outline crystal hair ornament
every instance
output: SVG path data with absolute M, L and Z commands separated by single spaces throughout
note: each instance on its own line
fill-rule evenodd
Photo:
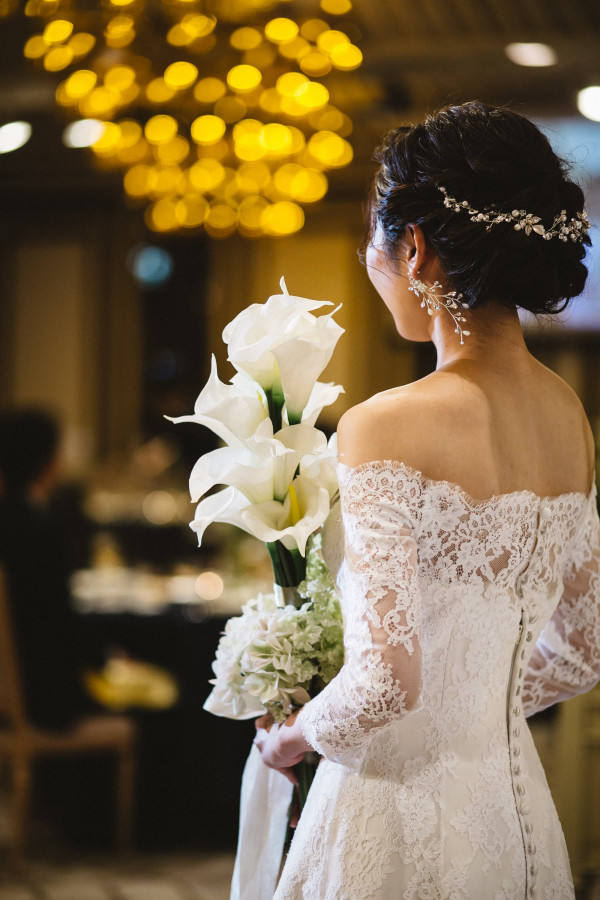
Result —
M 483 211 L 476 210 L 466 201 L 459 201 L 449 195 L 444 186 L 437 186 L 444 196 L 444 206 L 457 212 L 467 212 L 472 222 L 487 222 L 486 232 L 500 222 L 515 223 L 513 227 L 517 231 L 523 231 L 528 237 L 533 231 L 547 241 L 557 236 L 562 242 L 570 239 L 575 242 L 582 242 L 586 237 L 590 222 L 586 211 L 577 212 L 575 216 L 567 220 L 567 213 L 564 209 L 557 215 L 550 229 L 546 229 L 539 217 L 525 211 L 516 209 L 509 213 L 502 212 L 491 206 L 485 207 Z
M 443 309 L 449 313 L 455 325 L 455 333 L 460 335 L 460 344 L 464 345 L 464 336 L 470 336 L 470 331 L 463 329 L 462 324 L 467 321 L 462 313 L 462 309 L 469 309 L 468 304 L 462 301 L 463 294 L 457 294 L 456 290 L 443 294 L 437 293 L 441 287 L 440 282 L 436 281 L 430 286 L 408 274 L 409 288 L 421 301 L 421 308 L 427 308 L 429 316 L 433 315 L 433 311 L 439 311 Z

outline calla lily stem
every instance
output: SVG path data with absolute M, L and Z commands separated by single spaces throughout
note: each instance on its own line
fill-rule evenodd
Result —
M 275 582 L 282 587 L 296 587 L 300 582 L 304 580 L 306 569 L 306 560 L 297 549 L 290 550 L 280 541 L 266 543 L 271 559 L 273 567 Z

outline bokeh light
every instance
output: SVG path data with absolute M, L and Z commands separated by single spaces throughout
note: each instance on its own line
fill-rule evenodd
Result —
M 248 237 L 285 237 L 298 231 L 304 224 L 303 207 L 325 198 L 329 186 L 326 172 L 352 162 L 352 119 L 336 105 L 338 96 L 354 108 L 371 96 L 360 83 L 343 91 L 340 72 L 349 72 L 362 64 L 362 53 L 353 41 L 359 30 L 347 18 L 352 12 L 351 0 L 313 0 L 300 17 L 295 4 L 274 0 L 215 0 L 200 12 L 198 0 L 155 0 L 163 15 L 150 17 L 144 0 L 104 0 L 97 15 L 81 0 L 26 0 L 25 15 L 40 19 L 39 31 L 28 38 L 23 47 L 24 56 L 50 73 L 61 73 L 55 92 L 56 103 L 72 121 L 64 128 L 63 142 L 71 148 L 88 148 L 100 169 L 121 171 L 125 196 L 143 210 L 147 227 L 158 234 L 202 228 L 211 236 L 221 238 L 237 231 Z
M 0 154 L 12 152 L 21 148 L 29 141 L 32 133 L 32 128 L 31 124 L 25 121 L 13 121 L 0 127 Z
M 65 146 L 72 148 L 82 148 L 92 146 L 104 134 L 105 123 L 97 119 L 82 119 L 71 123 L 64 129 L 62 138 Z

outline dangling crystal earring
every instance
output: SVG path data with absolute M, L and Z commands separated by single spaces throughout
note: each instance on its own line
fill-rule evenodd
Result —
M 409 288 L 418 298 L 422 297 L 421 302 L 421 307 L 426 308 L 430 317 L 436 311 L 443 309 L 447 311 L 454 321 L 455 327 L 455 333 L 460 335 L 460 345 L 464 344 L 463 338 L 470 335 L 470 331 L 464 330 L 461 324 L 468 321 L 462 314 L 462 310 L 470 308 L 467 303 L 462 302 L 463 295 L 453 291 L 446 294 L 438 294 L 437 291 L 443 286 L 436 280 L 430 287 L 408 273 Z

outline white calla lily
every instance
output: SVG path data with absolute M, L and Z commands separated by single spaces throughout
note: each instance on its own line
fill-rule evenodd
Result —
M 344 391 L 343 386 L 332 383 L 325 383 L 317 381 L 314 386 L 302 413 L 302 424 L 316 425 L 315 424 L 324 407 L 333 404 Z
M 233 486 L 246 496 L 249 503 L 261 503 L 271 499 L 282 500 L 287 493 L 296 471 L 306 457 L 319 456 L 326 450 L 326 440 L 324 434 L 312 426 L 303 424 L 284 427 L 273 437 L 271 420 L 267 419 L 260 424 L 255 433 L 242 447 L 223 447 L 205 454 L 195 464 L 190 477 L 190 491 L 193 501 L 197 500 L 215 485 L 220 484 Z
M 197 534 L 199 547 L 201 545 L 204 532 L 208 526 L 216 522 L 233 525 L 252 534 L 241 516 L 241 511 L 248 506 L 248 499 L 235 488 L 230 486 L 203 499 L 197 506 L 194 519 L 190 524 L 190 528 Z
M 283 502 L 275 500 L 266 501 L 259 504 L 253 504 L 240 511 L 240 515 L 247 531 L 266 543 L 279 541 L 289 550 L 298 549 L 301 555 L 305 555 L 307 541 L 311 534 L 321 527 L 328 515 L 330 504 L 329 491 L 317 482 L 300 474 L 294 481 Z
M 301 466 L 301 474 L 317 482 L 327 490 L 331 501 L 336 496 L 339 490 L 339 483 L 337 473 L 337 433 L 333 433 L 325 449 L 321 454 L 314 456 L 306 456 Z
M 229 360 L 238 371 L 242 371 L 258 382 L 265 391 L 283 391 L 290 420 L 299 420 L 316 381 L 328 362 L 343 330 L 332 318 L 333 313 L 319 317 L 312 316 L 312 310 L 333 305 L 328 301 L 315 301 L 289 294 L 282 278 L 281 283 L 283 293 L 271 296 L 265 304 L 252 304 L 240 313 L 223 331 L 223 339 L 228 345 Z
M 211 371 L 208 381 L 196 400 L 193 414 L 179 417 L 166 417 L 175 423 L 192 422 L 206 426 L 225 442 L 235 446 L 242 446 L 245 439 L 252 435 L 260 424 L 268 415 L 267 405 L 262 391 L 257 383 L 241 372 L 236 373 L 230 384 L 222 383 L 218 377 L 216 360 L 213 354 L 211 361 Z

